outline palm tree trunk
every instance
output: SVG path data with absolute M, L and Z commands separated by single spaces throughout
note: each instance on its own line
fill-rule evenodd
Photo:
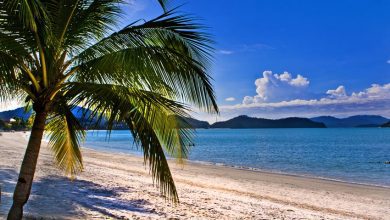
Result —
M 7 220 L 18 220 L 22 219 L 23 215 L 23 206 L 27 201 L 29 197 L 33 180 L 34 174 L 36 169 L 37 161 L 40 149 L 41 142 L 43 135 L 47 113 L 43 111 L 44 112 L 36 112 L 36 114 L 27 147 L 21 167 L 19 176 L 13 197 L 13 204 L 9 212 Z

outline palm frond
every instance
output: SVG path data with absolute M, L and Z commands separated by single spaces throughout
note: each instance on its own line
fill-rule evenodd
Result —
M 46 51 L 50 52 L 50 46 L 48 46 L 52 40 L 50 27 L 51 29 L 50 20 L 46 8 L 42 3 L 41 0 L 4 0 L 0 6 L 1 10 L 4 14 L 6 19 L 2 19 L 0 28 L 4 33 L 9 35 L 17 33 L 19 41 L 28 41 L 31 49 L 29 52 L 33 54 L 36 58 L 35 63 L 37 67 L 41 66 L 41 77 L 46 88 L 48 85 L 48 74 L 47 76 L 48 68 L 47 70 Z M 39 61 L 34 52 L 39 51 Z M 12 30 L 10 27 L 14 27 L 18 25 L 20 26 Z M 33 78 L 30 73 L 30 78 Z
M 40 0 L 3 0 L 3 5 L 2 9 L 6 10 L 9 14 L 13 14 L 17 16 L 19 21 L 23 26 L 23 27 L 31 30 L 35 32 L 39 31 L 38 30 L 38 22 L 46 20 L 48 18 L 46 12 L 46 11 L 42 4 Z
M 135 82 L 140 86 L 145 86 L 149 89 L 165 87 L 172 92 L 172 97 L 195 105 L 200 108 L 209 112 L 214 112 L 218 110 L 210 80 L 211 77 L 207 74 L 206 70 L 210 57 L 211 46 L 207 42 L 211 42 L 203 33 L 195 31 L 199 28 L 197 25 L 190 23 L 191 19 L 184 16 L 173 16 L 173 12 L 169 11 L 162 16 L 144 24 L 135 26 L 129 26 L 94 45 L 80 54 L 77 58 L 78 65 L 74 68 L 78 69 L 76 76 L 76 80 L 81 81 L 105 83 L 116 83 L 124 85 L 133 86 Z
M 166 11 L 168 10 L 169 2 L 171 1 L 167 0 L 158 0 L 158 2 L 165 12 Z
M 7 54 L 20 61 L 24 61 L 26 65 L 32 69 L 37 69 L 39 65 L 38 60 L 33 58 L 35 51 L 37 51 L 36 41 L 35 40 L 32 32 L 25 28 L 24 28 L 22 23 L 20 22 L 17 14 L 8 12 L 4 2 L 0 2 L 0 51 Z
M 20 70 L 18 68 L 19 62 L 10 55 L 0 51 L 0 102 L 4 102 L 9 101 L 14 99 L 18 99 L 20 100 L 23 95 L 23 90 L 28 90 L 27 86 L 24 82 L 23 77 L 27 76 L 20 74 Z
M 83 127 L 79 123 L 71 111 L 69 107 L 63 104 L 56 108 L 54 114 L 50 118 L 47 126 L 47 130 L 49 133 L 49 144 L 53 151 L 56 161 L 57 165 L 68 175 L 72 177 L 78 173 L 83 170 L 82 156 L 80 150 L 80 141 L 84 140 L 85 134 Z
M 45 0 L 52 22 L 52 28 L 56 39 L 60 45 L 58 45 L 60 48 L 71 53 L 79 51 L 83 49 L 93 41 L 99 40 L 105 36 L 111 31 L 113 31 L 113 27 L 115 26 L 118 19 L 121 15 L 121 10 L 120 5 L 123 4 L 123 0 L 69 0 L 65 5 L 63 1 Z
M 177 194 L 164 154 L 164 150 L 176 158 L 180 161 L 187 157 L 189 148 L 192 144 L 192 130 L 179 128 L 177 117 L 189 116 L 182 110 L 186 108 L 181 104 L 165 98 L 157 93 L 135 89 L 117 85 L 106 85 L 87 83 L 70 83 L 64 96 L 77 97 L 72 99 L 74 105 L 84 103 L 83 107 L 93 110 L 89 117 L 98 118 L 107 118 L 108 122 L 107 129 L 111 130 L 116 122 L 126 122 L 133 134 L 135 141 L 143 149 L 145 162 L 149 160 L 149 165 L 154 178 L 161 187 L 161 192 L 165 195 L 171 196 L 176 200 Z
M 32 58 L 30 55 L 30 53 L 25 45 L 23 45 L 23 42 L 18 41 L 18 39 L 14 36 L 10 34 L 6 34 L 2 32 L 0 32 L 0 51 L 7 52 L 11 54 L 15 57 L 24 58 L 28 58 L 32 60 Z
M 94 45 L 79 54 L 78 58 L 80 61 L 84 61 L 99 57 L 126 48 L 149 45 L 152 46 L 158 46 L 172 48 L 183 54 L 199 61 L 200 63 L 205 64 L 211 60 L 211 53 L 214 49 L 211 45 L 213 42 L 208 34 L 200 31 L 205 28 L 201 25 L 194 22 L 195 19 L 189 16 L 183 15 L 177 15 L 174 10 L 170 10 L 161 15 L 156 18 L 141 24 L 134 23 L 111 35 L 103 39 Z
M 143 149 L 143 152 L 145 163 L 148 161 L 150 170 L 152 174 L 153 180 L 156 184 L 160 186 L 160 190 L 162 194 L 168 196 L 171 200 L 175 202 L 179 202 L 179 200 L 175 184 L 166 158 L 163 149 L 161 142 L 156 132 L 142 113 L 137 111 L 133 111 L 127 118 L 127 123 L 136 143 Z

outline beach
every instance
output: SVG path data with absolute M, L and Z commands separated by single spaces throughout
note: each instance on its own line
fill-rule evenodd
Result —
M 57 219 L 100 219 L 104 218 L 143 219 L 303 219 L 387 219 L 390 214 L 390 188 L 371 186 L 289 175 L 238 169 L 228 167 L 188 162 L 183 165 L 170 161 L 170 165 L 179 195 L 180 204 L 172 204 L 159 194 L 159 190 L 153 183 L 147 167 L 143 166 L 143 159 L 137 156 L 104 152 L 83 148 L 84 171 L 73 180 L 66 177 L 55 166 L 50 150 L 44 142 L 41 150 L 31 195 L 25 209 L 25 217 Z M 26 133 L 17 132 L 13 133 L 0 133 L 0 182 L 2 191 L 0 207 L 0 218 L 5 218 L 12 201 L 12 194 L 27 141 Z

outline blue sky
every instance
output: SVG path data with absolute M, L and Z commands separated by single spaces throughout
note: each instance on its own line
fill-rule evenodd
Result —
M 230 117 L 241 114 L 274 118 L 292 116 L 301 116 L 328 115 L 345 116 L 355 114 L 380 114 L 389 116 L 388 106 L 377 105 L 376 94 L 371 94 L 377 90 L 385 94 L 388 88 L 384 86 L 390 82 L 390 45 L 390 1 L 355 0 L 345 1 L 318 1 L 256 0 L 228 1 L 216 0 L 210 1 L 199 0 L 195 1 L 187 1 L 181 10 L 199 16 L 208 27 L 216 42 L 217 53 L 212 73 L 219 104 L 228 108 L 222 108 L 222 117 Z M 272 83 L 255 85 L 256 79 L 262 78 L 264 70 L 280 75 L 287 71 L 294 80 L 298 74 L 307 79 L 308 84 L 302 87 L 279 81 Z M 286 109 L 280 102 L 293 100 L 317 100 L 321 106 L 301 112 L 307 105 L 290 106 Z M 259 100 L 251 106 L 230 107 L 242 104 L 245 96 L 259 96 L 255 89 L 265 90 L 267 100 Z M 353 92 L 357 94 L 364 92 L 365 99 L 351 98 Z M 272 108 L 263 109 L 268 103 L 272 103 Z M 339 91 L 339 95 L 333 95 L 332 90 Z M 271 77 L 268 81 L 275 81 L 275 77 Z M 379 87 L 371 86 L 378 83 Z M 322 104 L 320 99 L 325 99 Z M 389 97 L 378 97 L 386 99 Z
M 333 1 L 289 0 L 259 0 L 225 1 L 187 0 L 189 1 L 171 1 L 171 6 L 184 4 L 179 10 L 202 18 L 201 22 L 209 27 L 208 31 L 212 34 L 216 43 L 215 61 L 211 70 L 218 101 L 221 107 L 221 118 L 227 118 L 242 114 L 273 118 L 292 116 L 308 116 L 325 115 L 346 116 L 356 114 L 378 114 L 390 116 L 390 84 L 390 9 L 390 1 L 354 0 Z M 136 18 L 150 18 L 161 12 L 154 0 L 137 1 L 133 4 L 138 7 L 137 11 L 129 9 L 129 16 Z M 200 113 L 201 118 L 208 117 Z
M 384 0 L 249 0 L 236 1 L 216 0 L 171 0 L 171 6 L 183 5 L 179 10 L 199 17 L 202 23 L 207 26 L 216 43 L 215 61 L 210 72 L 214 79 L 214 85 L 221 110 L 219 118 L 224 119 L 243 114 L 260 117 L 275 118 L 294 116 L 308 117 L 322 115 L 347 116 L 357 114 L 379 114 L 390 117 L 390 1 Z M 127 15 L 124 24 L 142 18 L 147 20 L 156 16 L 162 12 L 156 0 L 128 0 L 132 3 L 124 8 Z M 195 114 L 196 117 L 213 121 L 216 117 L 203 114 Z

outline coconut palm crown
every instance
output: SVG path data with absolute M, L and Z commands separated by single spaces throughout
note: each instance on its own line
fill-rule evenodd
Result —
M 163 9 L 162 15 L 149 21 L 139 20 L 120 29 L 118 23 L 121 19 L 123 0 L 0 0 L 0 101 L 21 99 L 34 110 L 35 118 L 14 194 L 13 202 L 8 219 L 22 219 L 24 205 L 28 200 L 37 163 L 43 132 L 47 131 L 50 145 L 57 165 L 72 177 L 83 169 L 82 157 L 79 146 L 85 135 L 84 124 L 72 112 L 78 105 L 91 110 L 88 118 L 107 119 L 107 130 L 113 129 L 116 123 L 126 123 L 137 145 L 143 150 L 145 164 L 149 165 L 151 174 L 163 194 L 173 201 L 178 201 L 178 196 L 164 152 L 180 159 L 186 158 L 191 140 L 191 130 L 179 128 L 177 120 L 177 116 L 186 116 L 190 107 L 195 107 L 210 113 L 218 112 L 210 77 L 207 72 L 212 56 L 212 42 L 207 34 L 202 31 L 202 26 L 194 22 L 194 18 L 167 9 L 165 0 L 158 1 Z

